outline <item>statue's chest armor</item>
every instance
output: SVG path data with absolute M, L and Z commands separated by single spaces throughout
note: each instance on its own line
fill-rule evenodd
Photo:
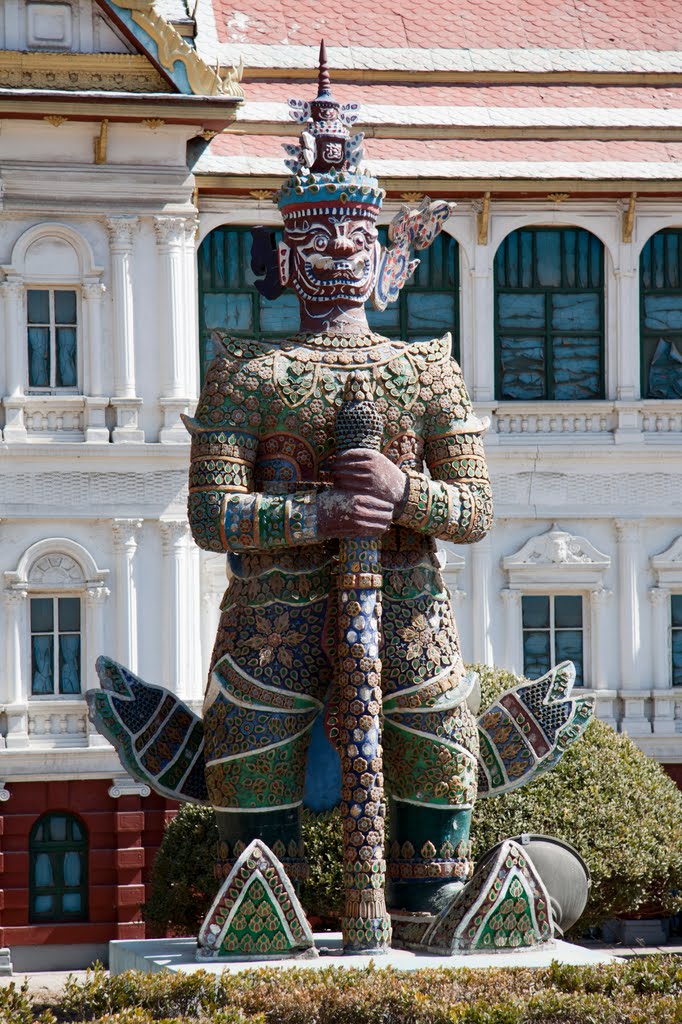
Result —
M 298 347 L 279 352 L 273 357 L 271 384 L 263 408 L 263 423 L 256 465 L 256 483 L 261 486 L 329 480 L 335 445 L 334 436 L 336 414 L 341 403 L 346 380 L 350 372 L 362 372 L 370 380 L 375 401 L 384 421 L 383 451 L 393 461 L 403 466 L 420 464 L 422 456 L 421 423 L 424 406 L 419 402 L 420 386 L 418 367 L 404 347 L 388 343 L 365 351 L 323 352 Z

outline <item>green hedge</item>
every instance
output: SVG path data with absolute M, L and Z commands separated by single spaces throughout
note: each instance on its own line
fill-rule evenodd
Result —
M 533 783 L 503 797 L 480 800 L 475 806 L 472 830 L 475 858 L 503 838 L 526 832 L 538 832 L 564 839 L 576 847 L 589 865 L 593 881 L 589 904 L 577 927 L 583 930 L 615 916 L 642 913 L 665 915 L 677 912 L 682 902 L 682 794 L 657 763 L 648 757 L 626 736 L 618 734 L 602 722 L 593 721 L 583 738 L 571 747 L 557 767 Z M 195 934 L 216 889 L 212 868 L 217 831 L 212 811 L 185 806 L 167 831 L 153 871 L 153 895 L 145 910 L 145 918 L 158 930 L 177 934 Z M 311 872 L 301 889 L 301 899 L 308 914 L 323 921 L 340 915 L 342 904 L 341 870 L 342 846 L 338 812 L 323 817 L 305 816 L 304 831 Z M 519 682 L 511 673 L 477 666 L 482 682 L 482 707 L 488 706 L 499 693 Z
M 147 1024 L 164 1021 L 168 1024 L 437 1024 L 672 1024 L 682 1021 L 682 967 L 677 957 L 651 957 L 627 963 L 581 968 L 554 965 L 545 969 L 433 969 L 399 973 L 389 969 L 291 968 L 210 975 L 203 972 L 177 975 L 166 972 L 152 975 L 130 972 L 110 979 L 103 970 L 92 971 L 83 983 L 70 978 L 61 1001 L 53 1009 L 59 1021 L 107 1024 Z M 0 989 L 0 1020 L 5 1024 L 31 1024 L 36 1010 L 25 995 L 20 1008 Z M 45 1014 L 40 1024 L 50 1024 L 54 1017 Z

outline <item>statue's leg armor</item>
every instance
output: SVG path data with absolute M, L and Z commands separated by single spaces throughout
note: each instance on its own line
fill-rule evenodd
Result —
M 384 592 L 384 627 L 385 647 L 383 653 L 384 764 L 390 811 L 387 906 L 393 911 L 433 912 L 466 882 L 471 873 L 469 831 L 477 783 L 478 732 L 475 718 L 466 704 L 466 683 L 449 599 L 437 572 L 426 569 L 419 578 L 414 569 L 388 575 Z M 418 580 L 423 589 L 415 593 Z M 395 578 L 394 593 L 389 591 Z
M 220 838 L 217 868 L 218 877 L 226 877 L 243 849 L 253 840 L 260 837 L 284 864 L 292 881 L 297 882 L 305 873 L 300 817 L 311 728 L 322 708 L 317 692 L 328 684 L 330 671 L 323 654 L 316 654 L 324 621 L 325 601 L 295 608 L 274 602 L 253 609 L 242 600 L 242 581 L 236 581 L 229 587 L 218 634 L 203 712 L 206 749 L 206 781 L 210 800 L 216 812 Z
M 387 784 L 390 800 L 389 851 L 387 904 L 391 910 L 418 912 L 436 912 L 471 876 L 469 832 L 477 778 L 477 732 L 475 719 L 465 704 L 433 708 L 427 698 L 426 706 L 402 711 L 392 702 L 385 714 L 384 749 Z M 440 697 L 447 706 L 447 693 Z

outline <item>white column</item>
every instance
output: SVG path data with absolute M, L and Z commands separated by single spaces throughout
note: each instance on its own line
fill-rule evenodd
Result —
M 522 600 L 522 593 L 518 590 L 506 588 L 499 593 L 504 605 L 505 631 L 505 652 L 501 667 L 517 674 L 523 673 Z
M 670 590 L 660 587 L 654 587 L 648 593 L 652 608 L 651 629 L 653 673 L 653 687 L 657 690 L 668 690 L 671 685 L 671 652 L 670 629 Z
M 187 217 L 185 221 L 185 239 L 184 262 L 185 282 L 184 291 L 185 299 L 184 304 L 185 318 L 184 341 L 186 394 L 195 401 L 199 394 L 199 326 L 198 303 L 198 276 L 196 252 L 196 241 L 199 225 L 198 217 Z
M 115 658 L 133 672 L 137 672 L 138 648 L 137 595 L 134 573 L 134 558 L 138 541 L 138 537 L 143 521 L 139 519 L 113 519 L 112 524 L 116 570 L 116 643 Z
M 605 605 L 612 596 L 612 591 L 601 586 L 590 592 L 591 669 L 590 674 L 590 682 L 593 689 L 604 689 L 608 687 L 606 667 L 606 649 L 607 637 L 603 620 L 603 612 Z
M 613 591 L 600 586 L 590 592 L 590 651 L 589 678 L 585 680 L 595 692 L 596 700 L 596 711 L 598 718 L 615 729 L 618 727 L 618 715 L 617 706 L 618 692 L 617 688 L 609 688 L 608 680 L 607 659 L 613 660 L 613 652 L 606 646 L 609 641 L 609 635 L 605 629 L 604 618 L 605 605 L 613 595 Z
M 2 287 L 4 302 L 4 335 L 6 367 L 6 385 L 7 395 L 4 401 L 6 413 L 6 420 L 3 434 L 5 441 L 25 441 L 27 436 L 24 420 L 24 396 L 28 381 L 27 338 L 23 315 L 24 299 L 24 287 L 22 279 L 17 276 L 6 277 Z
M 189 667 L 185 656 L 187 631 L 192 625 L 188 620 L 188 589 L 187 568 L 189 527 L 185 519 L 179 520 L 159 520 L 162 545 L 163 561 L 162 569 L 163 591 L 163 684 L 181 697 L 189 696 Z
M 30 680 L 24 680 L 22 660 L 22 641 L 28 634 L 26 589 L 12 588 L 4 591 L 4 598 L 6 609 L 5 640 L 5 667 L 4 696 L 7 703 L 7 733 L 6 744 L 7 748 L 24 748 L 28 746 L 28 694 L 30 687 Z M 30 676 L 30 667 L 26 668 Z
M 655 735 L 673 736 L 675 732 L 675 696 L 671 683 L 670 598 L 670 591 L 662 587 L 654 587 L 648 591 L 652 608 L 651 615 L 651 632 L 653 675 L 653 696 L 654 714 L 653 731 Z
M 640 612 L 637 589 L 639 542 L 639 523 L 633 520 L 619 519 L 615 521 L 618 542 L 619 594 L 620 695 L 625 710 L 621 729 L 634 736 L 651 734 L 651 724 L 646 716 L 646 702 L 650 696 L 650 689 L 643 689 L 640 674 Z
M 607 367 L 610 361 L 615 365 L 615 393 L 617 401 L 618 424 L 614 436 L 616 443 L 631 443 L 643 440 L 640 411 L 637 405 L 641 393 L 640 380 L 640 334 L 638 258 L 631 243 L 620 243 L 619 266 L 614 269 L 615 287 L 615 313 L 613 329 L 609 331 L 608 340 Z
M 96 277 L 85 281 L 82 288 L 84 319 L 82 336 L 84 352 L 84 390 L 86 410 L 85 423 L 85 441 L 92 443 L 109 443 L 109 434 L 105 420 L 105 411 L 109 400 L 104 396 L 102 362 L 103 337 L 102 332 L 102 301 L 105 289 L 100 279 Z
M 489 535 L 470 547 L 471 560 L 472 600 L 472 626 L 473 658 L 474 662 L 489 665 L 494 665 L 490 633 L 490 581 L 493 569 L 492 560 L 492 548 Z
M 86 615 L 85 623 L 86 631 L 84 648 L 83 677 L 83 689 L 97 688 L 99 683 L 95 668 L 96 661 L 101 655 L 106 654 L 104 636 L 104 606 L 111 593 L 108 588 L 98 583 L 88 587 L 85 593 Z M 97 730 L 88 718 L 86 726 L 88 746 L 93 747 L 107 746 L 108 742 Z
M 495 395 L 494 325 L 494 294 L 492 270 L 493 255 L 490 244 L 481 245 L 476 244 L 474 251 L 474 265 L 471 271 L 472 312 L 473 365 L 472 369 L 473 391 L 472 399 L 477 403 L 494 403 Z M 471 215 L 474 220 L 474 232 L 476 232 L 476 211 L 474 207 Z
M 156 216 L 154 220 L 159 260 L 158 319 L 158 333 L 163 386 L 160 398 L 160 404 L 163 414 L 163 424 L 159 437 L 160 443 L 184 443 L 189 441 L 189 437 L 179 417 L 180 412 L 188 412 L 189 400 L 186 373 L 187 360 L 184 346 L 190 341 L 186 336 L 187 323 L 184 309 L 186 300 L 184 288 L 187 277 L 185 270 L 186 236 L 186 218 Z
M 144 434 L 138 427 L 138 412 L 142 401 L 136 397 L 133 279 L 132 265 L 134 233 L 137 229 L 138 217 L 122 216 L 107 218 L 107 225 L 110 239 L 113 330 L 114 390 L 112 404 L 116 410 L 116 424 L 112 436 L 113 442 L 144 442 Z

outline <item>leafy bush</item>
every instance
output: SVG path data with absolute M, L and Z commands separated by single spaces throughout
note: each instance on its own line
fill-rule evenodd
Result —
M 106 1024 L 257 1024 L 369 1024 L 598 1024 L 672 1024 L 682 1021 L 682 967 L 676 957 L 652 957 L 625 963 L 578 968 L 555 964 L 545 969 L 432 969 L 409 972 L 376 969 L 304 968 L 274 969 L 210 975 L 203 972 L 175 975 L 168 972 L 151 975 L 132 972 L 109 979 L 100 968 L 80 982 L 70 978 L 58 1011 L 61 1021 Z M 16 1017 L 16 1024 L 24 1024 L 24 1018 Z
M 178 936 L 195 934 L 208 911 L 217 891 L 218 883 L 214 874 L 218 833 L 213 809 L 185 804 L 167 827 L 153 866 L 151 896 L 143 908 L 143 915 L 151 931 L 161 935 L 166 934 Z
M 475 858 L 503 838 L 526 832 L 544 833 L 568 841 L 581 853 L 591 870 L 593 882 L 589 905 L 576 927 L 583 930 L 613 916 L 640 913 L 663 915 L 676 912 L 682 901 L 682 794 L 657 763 L 645 755 L 627 736 L 618 734 L 602 722 L 593 721 L 583 738 L 571 747 L 558 765 L 540 779 L 503 797 L 480 800 L 475 807 L 472 826 Z M 186 806 L 167 830 L 153 871 L 153 894 L 144 914 L 159 929 L 171 929 L 174 934 L 196 934 L 217 887 L 212 870 L 217 832 L 212 811 Z M 305 815 L 304 830 L 311 875 L 301 888 L 301 901 L 310 916 L 327 919 L 340 916 L 342 905 L 342 844 L 339 814 L 335 812 L 324 816 Z M 482 708 L 490 705 L 497 695 L 520 681 L 509 672 L 477 666 L 482 684 Z

